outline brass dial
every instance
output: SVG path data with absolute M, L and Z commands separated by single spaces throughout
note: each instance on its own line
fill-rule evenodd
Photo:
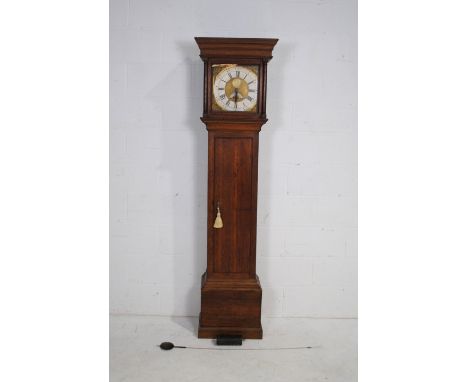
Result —
M 258 91 L 258 68 L 255 66 L 244 66 L 233 64 L 227 65 L 214 65 L 213 70 L 213 109 L 216 110 L 240 112 L 250 112 L 256 110 Z

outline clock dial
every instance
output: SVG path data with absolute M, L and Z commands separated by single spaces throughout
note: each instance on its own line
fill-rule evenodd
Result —
M 238 112 L 249 112 L 256 111 L 258 92 L 258 66 L 244 66 L 233 64 L 227 65 L 213 65 L 213 109 L 216 110 Z

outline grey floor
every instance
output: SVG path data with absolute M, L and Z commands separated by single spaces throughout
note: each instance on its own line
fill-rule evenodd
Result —
M 180 345 L 218 349 L 211 340 L 203 340 L 196 338 L 197 317 L 121 316 L 110 317 L 110 382 L 203 381 L 207 382 L 290 381 L 309 381 L 350 382 L 357 381 L 357 320 L 351 319 L 266 318 L 262 319 L 264 334 L 264 340 L 246 340 L 240 349 L 313 346 L 319 347 L 310 349 L 249 351 L 235 350 L 209 350 L 175 349 L 165 352 L 158 347 L 161 342 L 168 341 Z

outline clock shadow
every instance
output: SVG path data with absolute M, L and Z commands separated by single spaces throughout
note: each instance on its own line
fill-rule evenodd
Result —
M 164 150 L 163 162 L 170 172 L 174 217 L 169 231 L 176 253 L 171 257 L 172 263 L 171 269 L 173 282 L 169 287 L 174 289 L 166 294 L 174 299 L 166 304 L 172 308 L 170 314 L 173 322 L 197 336 L 201 291 L 201 275 L 206 271 L 206 256 L 207 234 L 206 230 L 207 214 L 207 159 L 208 136 L 205 126 L 200 119 L 203 113 L 203 63 L 200 59 L 198 49 L 193 39 L 175 43 L 182 60 L 174 65 L 174 71 L 169 74 L 163 84 L 158 86 L 158 93 L 170 95 L 161 99 L 166 121 L 170 120 L 177 121 L 181 126 L 173 125 L 174 130 L 166 129 L 162 137 Z M 174 81 L 173 78 L 182 78 L 186 81 Z M 170 99 L 177 99 L 177 104 L 171 103 Z M 162 305 L 163 315 L 168 313 Z M 183 93 L 183 97 L 175 96 Z M 178 148 L 173 147 L 180 144 Z
M 262 287 L 262 322 L 264 326 L 264 336 L 268 329 L 263 322 L 264 317 L 279 317 L 283 315 L 284 289 L 278 285 L 278 281 L 272 278 L 275 273 L 270 259 L 278 254 L 279 250 L 282 256 L 285 249 L 283 240 L 282 248 L 278 248 L 278 237 L 282 237 L 284 233 L 283 222 L 272 221 L 270 216 L 279 216 L 283 211 L 282 200 L 287 196 L 287 190 L 283 189 L 282 185 L 287 185 L 287 173 L 278 159 L 282 157 L 282 153 L 278 152 L 277 135 L 286 129 L 291 129 L 289 115 L 290 100 L 285 90 L 284 75 L 287 71 L 287 66 L 292 64 L 292 60 L 295 44 L 283 41 L 280 35 L 274 34 L 279 40 L 273 51 L 273 58 L 268 62 L 266 105 L 266 113 L 268 120 L 263 126 L 259 134 L 258 192 L 257 211 L 257 271 Z
M 200 119 L 203 113 L 203 82 L 204 66 L 202 61 L 199 57 L 199 52 L 194 40 L 177 43 L 179 49 L 185 57 L 184 68 L 190 81 L 186 83 L 186 90 L 189 95 L 186 99 L 185 112 L 185 119 L 191 139 L 192 149 L 192 172 L 194 179 L 192 190 L 187 190 L 192 200 L 194 223 L 192 228 L 193 236 L 191 250 L 188 254 L 190 272 L 192 276 L 190 284 L 186 285 L 176 283 L 176 295 L 183 297 L 184 311 L 190 312 L 190 316 L 183 319 L 174 316 L 173 321 L 190 331 L 197 337 L 199 315 L 201 303 L 201 277 L 207 267 L 207 230 L 206 225 L 207 221 L 208 145 L 208 133 L 205 126 Z M 175 273 L 179 268 L 176 262 Z
M 157 314 L 170 316 L 175 323 L 196 335 L 198 327 L 198 316 L 200 309 L 200 298 L 201 276 L 206 269 L 207 173 L 207 157 L 208 135 L 204 124 L 200 121 L 203 111 L 203 63 L 199 57 L 199 52 L 194 39 L 176 43 L 178 57 L 160 57 L 164 67 L 173 68 L 164 77 L 156 81 L 145 95 L 145 99 L 151 104 L 153 109 L 161 110 L 161 125 L 155 134 L 159 140 L 153 157 L 157 187 L 154 208 L 151 212 L 156 223 L 154 251 L 152 255 L 155 264 L 158 264 L 154 283 L 158 296 Z

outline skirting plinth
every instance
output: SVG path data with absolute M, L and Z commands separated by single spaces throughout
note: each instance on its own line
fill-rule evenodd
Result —
M 261 323 L 261 308 L 262 290 L 258 278 L 252 279 L 225 280 L 207 279 L 206 274 L 202 275 L 201 303 L 201 310 L 199 321 L 198 338 L 215 338 L 220 335 L 240 335 L 245 339 L 261 339 L 263 335 Z

